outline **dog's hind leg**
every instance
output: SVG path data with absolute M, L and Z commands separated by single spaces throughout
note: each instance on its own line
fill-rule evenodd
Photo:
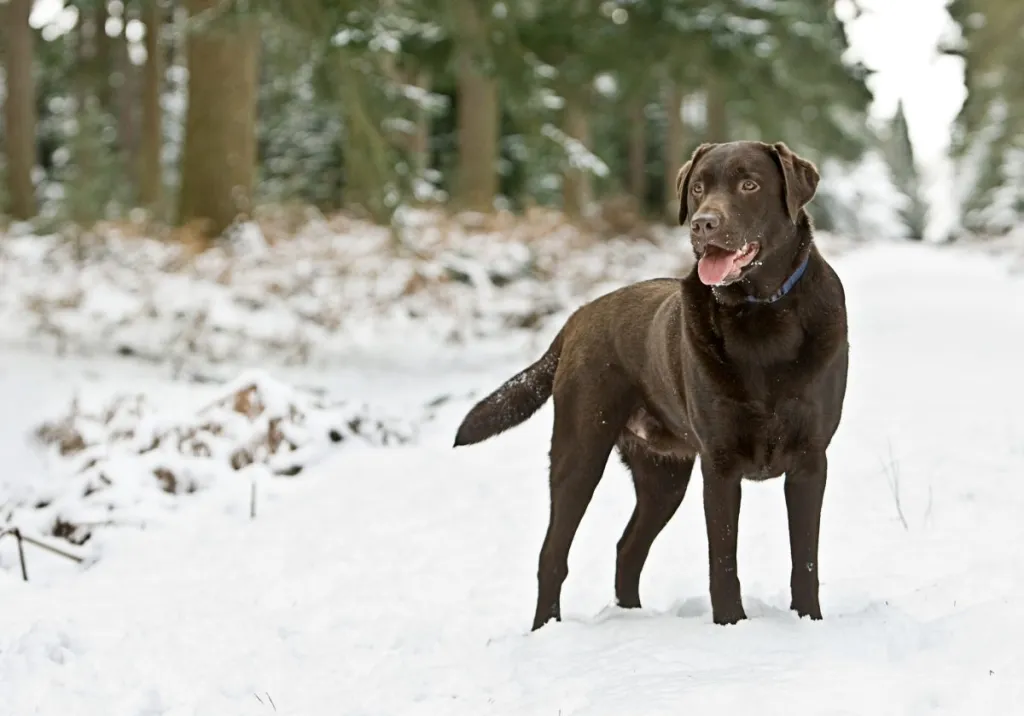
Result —
M 654 541 L 675 513 L 684 498 L 695 460 L 654 454 L 640 446 L 621 444 L 620 450 L 622 458 L 632 475 L 636 493 L 636 506 L 617 547 L 615 591 L 617 605 L 624 608 L 640 608 L 639 585 L 641 573 Z
M 616 376 L 609 379 L 585 385 L 573 381 L 555 392 L 550 475 L 550 518 L 539 559 L 538 572 L 538 597 L 532 630 L 538 629 L 550 620 L 561 621 L 560 601 L 561 589 L 568 574 L 568 554 L 579 525 L 605 469 L 609 455 L 628 417 L 627 388 Z

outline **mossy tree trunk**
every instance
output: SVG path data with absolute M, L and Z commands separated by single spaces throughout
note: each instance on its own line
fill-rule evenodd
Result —
M 500 122 L 500 107 L 498 81 L 487 68 L 487 40 L 484 21 L 474 0 L 452 0 L 458 3 L 457 117 L 458 158 L 455 201 L 460 208 L 487 212 L 492 211 L 499 188 L 497 166 Z
M 200 222 L 207 239 L 219 236 L 240 215 L 249 212 L 256 173 L 256 119 L 258 72 L 259 30 L 255 20 L 246 17 L 210 18 L 204 15 L 197 25 L 191 25 L 187 41 L 187 64 L 189 69 L 188 102 L 182 163 L 179 214 L 179 223 Z M 217 0 L 187 0 L 185 4 L 191 21 L 206 10 L 212 14 L 223 5 Z
M 9 0 L 5 9 L 0 7 L 0 16 L 3 33 L 7 96 L 4 105 L 4 137 L 3 146 L 6 156 L 7 187 L 9 196 L 9 212 L 15 219 L 28 220 L 36 215 L 36 202 L 32 175 L 36 154 L 36 126 L 37 122 L 33 70 L 34 38 L 29 22 L 32 0 Z

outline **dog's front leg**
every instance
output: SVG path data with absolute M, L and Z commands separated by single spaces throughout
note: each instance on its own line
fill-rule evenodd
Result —
M 808 616 L 813 619 L 822 619 L 819 601 L 818 551 L 821 513 L 827 473 L 827 460 L 824 452 L 807 454 L 785 475 L 785 495 L 787 507 L 792 564 L 791 579 L 791 607 L 800 617 Z
M 703 496 L 709 555 L 710 593 L 714 623 L 723 625 L 735 623 L 746 618 L 741 599 L 741 591 L 737 568 L 737 532 L 741 498 L 741 481 L 738 471 L 716 465 L 715 461 L 702 459 Z

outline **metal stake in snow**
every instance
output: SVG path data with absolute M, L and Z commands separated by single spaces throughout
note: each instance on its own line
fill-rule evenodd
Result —
M 18 553 L 22 575 L 24 582 L 28 582 L 27 570 L 23 546 L 23 538 L 18 528 L 0 528 L 0 540 L 8 534 L 13 536 L 16 540 Z

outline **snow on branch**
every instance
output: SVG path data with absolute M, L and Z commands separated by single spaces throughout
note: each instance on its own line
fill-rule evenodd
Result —
M 568 163 L 572 168 L 579 169 L 600 177 L 606 177 L 610 171 L 606 163 L 591 151 L 580 141 L 568 135 L 560 129 L 547 122 L 541 129 L 543 136 L 550 139 L 562 148 L 565 152 Z

